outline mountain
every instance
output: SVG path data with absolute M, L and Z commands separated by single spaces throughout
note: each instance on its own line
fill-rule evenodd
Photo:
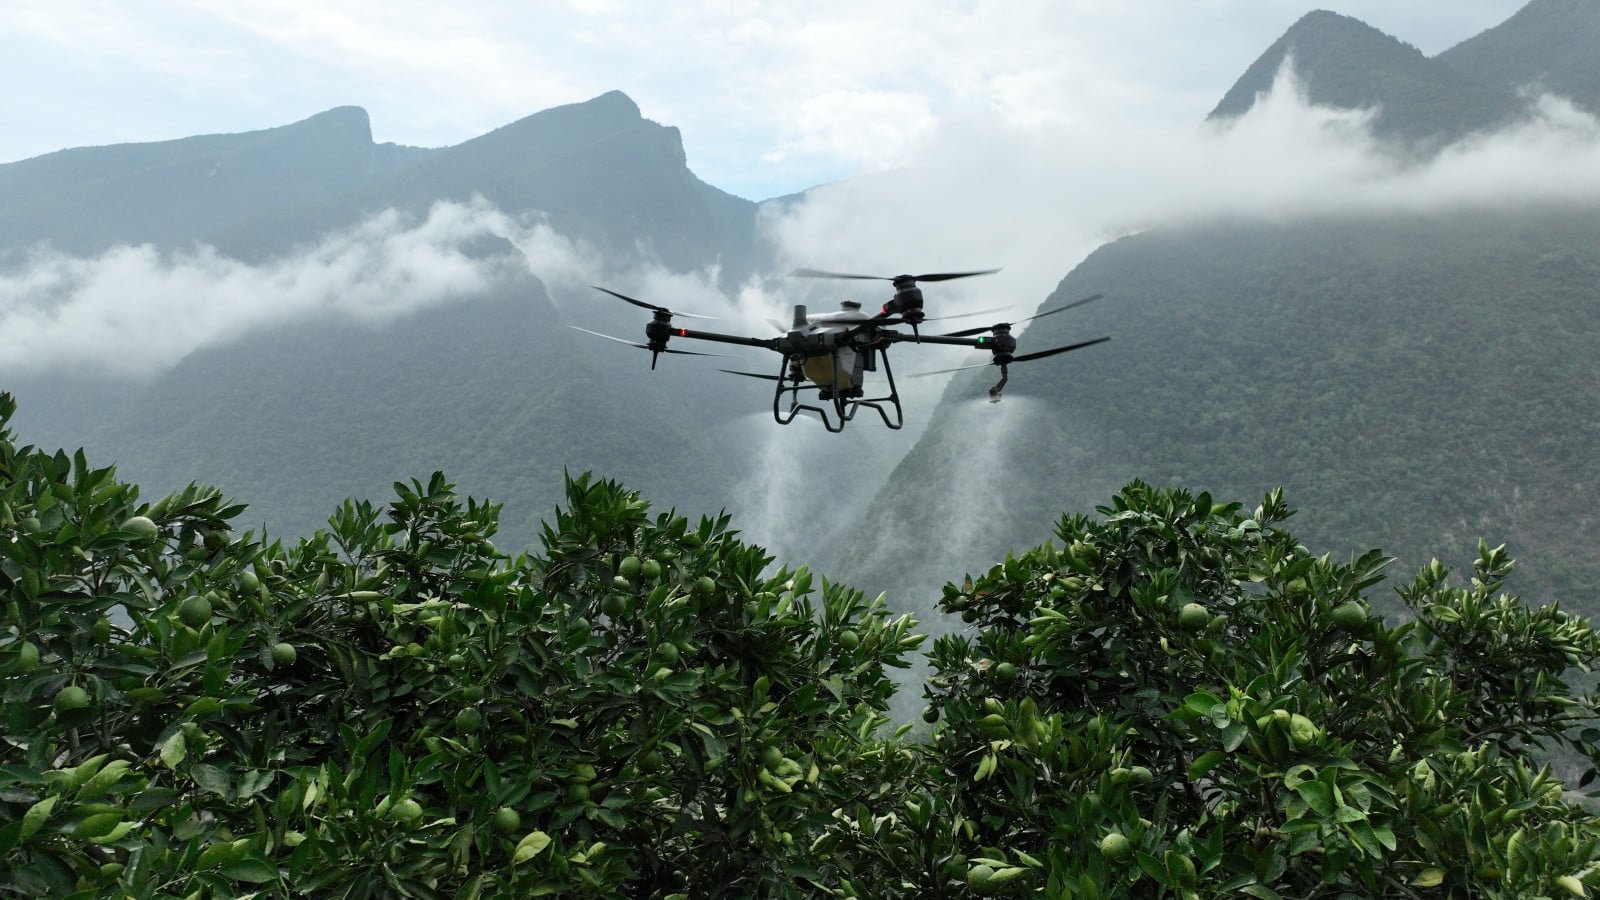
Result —
M 720 264 L 731 281 L 747 274 L 754 249 L 756 205 L 703 183 L 687 168 L 680 131 L 643 118 L 635 102 L 615 90 L 588 101 L 545 110 L 458 145 L 431 152 L 403 168 L 315 203 L 280 207 L 211 236 L 211 240 L 230 254 L 250 259 L 285 251 L 308 235 L 346 228 L 374 213 L 392 208 L 420 216 L 438 200 L 464 202 L 479 196 L 504 212 L 537 214 L 562 235 L 583 240 L 610 255 L 635 257 L 642 251 L 677 272 Z
M 1005 548 L 1044 541 L 1062 511 L 1087 511 L 1134 478 L 1252 502 L 1280 484 L 1302 513 L 1295 529 L 1315 551 L 1342 555 L 1378 546 L 1401 557 L 1400 573 L 1438 555 L 1457 564 L 1471 561 L 1478 537 L 1507 544 L 1521 562 L 1518 589 L 1592 613 L 1600 609 L 1600 562 L 1590 550 L 1600 539 L 1600 482 L 1593 474 L 1600 419 L 1600 390 L 1591 363 L 1600 356 L 1600 330 L 1590 326 L 1600 274 L 1600 212 L 1517 210 L 1381 221 L 1357 218 L 1297 224 L 1232 224 L 1151 231 L 1101 248 L 1070 273 L 1045 306 L 1102 291 L 1107 299 L 1082 310 L 1042 319 L 1022 334 L 1024 351 L 1110 333 L 1112 342 L 1059 359 L 1014 366 L 1007 398 L 997 407 L 984 402 L 993 371 L 953 381 L 924 437 L 888 480 L 859 532 L 873 538 L 842 573 L 865 590 L 890 589 L 909 606 L 927 606 L 938 584 L 914 584 L 918 571 L 982 568 Z
M 1591 113 L 1600 115 L 1600 67 L 1596 63 L 1596 48 L 1600 48 L 1600 4 L 1590 0 L 1533 0 L 1505 22 L 1467 40 L 1439 55 L 1436 59 L 1479 83 L 1551 92 L 1568 98 Z
M 368 113 L 356 107 L 339 107 L 290 125 L 242 134 L 198 136 L 163 142 L 71 149 L 0 166 L 0 254 L 46 242 L 66 254 L 92 255 L 118 244 L 177 245 L 202 240 L 278 209 L 296 207 L 351 190 L 423 158 L 430 151 L 372 142 Z
M 867 591 L 887 590 L 900 607 L 929 615 L 943 580 L 927 573 L 987 569 L 1006 548 L 1040 543 L 1063 512 L 1088 512 L 1133 478 L 1252 503 L 1278 485 L 1301 512 L 1295 530 L 1317 553 L 1351 554 L 1377 546 L 1399 557 L 1398 576 L 1436 556 L 1458 566 L 1472 562 L 1478 538 L 1506 544 L 1521 564 L 1513 589 L 1590 614 L 1599 613 L 1600 482 L 1593 476 L 1600 437 L 1599 331 L 1592 326 L 1600 273 L 1600 209 L 1525 204 L 1437 214 L 1361 215 L 1267 222 L 1223 221 L 1156 228 L 1101 247 L 1068 275 L 1040 310 L 1097 292 L 1104 301 L 1032 324 L 1022 335 L 1022 352 L 1110 333 L 1112 342 L 1066 356 L 1015 366 L 1003 404 L 985 403 L 992 369 L 953 380 L 926 430 L 871 504 L 838 573 Z M 1488 88 L 1357 21 L 1313 12 L 1272 45 L 1218 105 L 1215 117 L 1241 114 L 1291 52 L 1314 101 L 1344 106 L 1382 102 L 1381 132 L 1417 142 L 1467 134 L 1515 115 L 1508 87 Z M 1566 31 L 1583 32 L 1594 5 L 1540 1 L 1459 49 L 1531 60 L 1547 60 L 1561 72 Z
M 562 471 L 594 468 L 692 512 L 717 512 L 753 463 L 740 441 L 729 437 L 747 411 L 771 402 L 739 378 L 717 383 L 718 402 L 707 402 L 709 364 L 670 356 L 651 374 L 647 355 L 569 331 L 569 322 L 634 336 L 647 314 L 588 290 L 558 310 L 531 261 L 502 239 L 469 248 L 485 284 L 480 291 L 371 323 L 317 311 L 205 347 L 149 379 L 99 377 L 67 364 L 41 373 L 0 372 L 21 405 L 16 421 L 26 441 L 54 446 L 83 446 L 153 492 L 195 480 L 231 485 L 280 534 L 303 533 L 322 521 L 328 496 L 382 496 L 392 480 L 443 469 L 466 490 L 504 503 L 507 546 L 526 544 L 557 499 Z M 270 268 L 386 209 L 403 222 L 419 222 L 435 203 L 483 198 L 509 216 L 541 221 L 599 250 L 608 271 L 653 264 L 678 273 L 721 263 L 726 278 L 748 267 L 755 240 L 755 205 L 707 186 L 688 170 L 678 130 L 645 120 L 628 97 L 616 93 L 545 111 L 454 147 L 423 151 L 372 145 L 365 112 L 347 107 L 265 132 L 70 151 L 0 167 L 0 258 L 21 266 L 27 249 L 43 242 L 80 256 L 120 243 L 149 243 L 168 253 L 202 241 L 229 259 Z
M 1210 120 L 1224 120 L 1245 114 L 1261 95 L 1269 91 L 1287 58 L 1312 103 L 1339 108 L 1375 108 L 1374 132 L 1381 137 L 1429 147 L 1510 122 L 1523 114 L 1525 105 L 1510 87 L 1479 82 L 1440 60 L 1428 58 L 1412 46 L 1349 17 L 1326 11 L 1314 11 L 1301 18 L 1264 52 L 1231 87 L 1210 114 Z

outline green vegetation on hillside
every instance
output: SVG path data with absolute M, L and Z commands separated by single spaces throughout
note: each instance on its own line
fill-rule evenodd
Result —
M 1600 484 L 1592 477 L 1600 423 L 1600 385 L 1591 362 L 1600 356 L 1595 286 L 1600 283 L 1600 216 L 1591 210 L 1531 209 L 1465 211 L 1400 219 L 1352 216 L 1283 224 L 1238 222 L 1153 230 L 1100 248 L 1068 275 L 1044 306 L 1103 291 L 1106 300 L 1029 326 L 1022 347 L 1047 347 L 1106 333 L 1114 340 L 1088 351 L 1016 369 L 1004 404 L 982 404 L 992 373 L 957 376 L 927 431 L 880 492 L 841 575 L 866 590 L 891 590 L 891 601 L 922 615 L 939 584 L 903 590 L 954 552 L 956 572 L 1044 539 L 1061 509 L 1088 509 L 1134 478 L 1210 491 L 1216 496 L 1251 497 L 1282 485 L 1304 510 L 1295 531 L 1312 548 L 1384 547 L 1410 572 L 1435 557 L 1469 566 L 1481 535 L 1523 560 L 1522 592 L 1591 616 L 1600 610 L 1599 518 Z M 972 547 L 928 547 L 915 536 L 980 516 Z M 987 491 L 981 515 L 963 498 L 926 494 L 918 485 L 979 485 Z M 982 469 L 971 466 L 973 433 L 984 434 Z M 1385 614 L 1402 611 L 1390 592 L 1375 598 Z
M 1600 634 L 1556 608 L 1530 609 L 1502 591 L 1512 563 L 1485 547 L 1468 585 L 1433 564 L 1403 592 L 1413 620 L 1391 629 L 1372 615 L 1367 597 L 1387 561 L 1375 551 L 1344 564 L 1312 555 L 1281 527 L 1291 512 L 1276 493 L 1255 509 L 1134 482 L 1091 518 L 1063 517 L 1057 538 L 944 591 L 943 607 L 975 626 L 934 645 L 924 740 L 884 731 L 890 667 L 904 666 L 923 639 L 862 594 L 785 567 L 735 537 L 725 516 L 692 524 L 609 481 L 570 479 L 537 555 L 506 556 L 492 545 L 499 507 L 459 497 L 442 476 L 399 484 L 388 507 L 345 501 L 319 533 L 290 547 L 230 528 L 243 508 L 195 485 L 151 503 L 82 456 L 17 446 L 7 425 L 15 404 L 0 393 L 0 693 L 0 891 L 18 896 L 239 897 L 966 897 L 1476 897 L 1583 896 L 1600 882 L 1600 826 L 1528 752 L 1565 745 L 1594 764 L 1600 706 L 1561 677 L 1600 661 Z

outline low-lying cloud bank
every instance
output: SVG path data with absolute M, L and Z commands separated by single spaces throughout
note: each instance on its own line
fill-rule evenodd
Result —
M 1600 122 L 1559 97 L 1537 98 L 1526 121 L 1496 133 L 1471 136 L 1420 160 L 1372 137 L 1372 111 L 1330 109 L 1310 104 L 1290 71 L 1284 70 L 1273 91 L 1235 122 L 1184 127 L 1132 120 L 1091 127 L 1007 128 L 999 117 L 978 110 L 942 124 L 906 170 L 826 186 L 770 224 L 777 242 L 793 264 L 816 265 L 819 258 L 840 269 L 915 271 L 1003 266 L 1001 275 L 979 281 L 984 300 L 1036 304 L 1087 254 L 1110 239 L 1154 227 L 1241 218 L 1286 221 L 1334 215 L 1442 215 L 1537 205 L 1600 208 Z
M 875 305 L 888 288 L 878 283 L 778 280 L 774 275 L 800 265 L 877 274 L 1004 266 L 1001 275 L 940 285 L 928 295 L 933 314 L 1004 303 L 1031 310 L 1079 260 L 1108 239 L 1147 228 L 1227 218 L 1294 219 L 1327 215 L 1452 214 L 1487 208 L 1600 204 L 1600 122 L 1556 97 L 1540 97 L 1527 121 L 1497 133 L 1472 136 L 1420 162 L 1372 138 L 1369 113 L 1312 106 L 1287 70 L 1272 93 L 1238 121 L 1190 128 L 1131 120 L 1087 126 L 1012 126 L 995 112 L 976 109 L 941 121 L 906 169 L 825 186 L 766 219 L 767 236 L 779 247 L 779 271 L 753 280 L 731 298 L 717 290 L 717 272 L 673 273 L 645 259 L 609 260 L 581 242 L 554 232 L 534 214 L 498 210 L 483 202 L 437 204 L 421 219 L 388 210 L 290 257 L 249 265 L 206 248 L 179 251 L 124 246 L 87 259 L 37 249 L 21 264 L 0 270 L 0 373 L 68 368 L 139 376 L 168 368 L 199 347 L 230 341 L 259 328 L 323 316 L 379 321 L 489 291 L 508 278 L 530 272 L 544 280 L 559 304 L 595 282 L 678 309 L 723 315 L 725 329 L 766 335 L 796 301 L 821 311 L 850 296 Z M 521 254 L 481 253 L 486 237 L 509 241 Z

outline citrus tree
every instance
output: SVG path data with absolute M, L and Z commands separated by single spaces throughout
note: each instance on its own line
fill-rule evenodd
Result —
M 727 517 L 690 524 L 610 482 L 578 477 L 545 531 L 542 554 L 507 557 L 491 544 L 499 508 L 459 498 L 443 477 L 397 485 L 390 505 L 347 501 L 314 537 L 289 546 L 229 530 L 243 508 L 195 485 L 153 503 L 83 459 L 16 446 L 5 424 L 14 406 L 0 394 L 0 683 L 7 709 L 0 752 L 0 892 L 25 896 L 625 896 L 630 897 L 811 896 L 833 875 L 810 863 L 809 845 L 837 820 L 833 811 L 879 784 L 880 728 L 893 686 L 885 674 L 919 644 L 908 619 L 803 570 L 770 569 L 771 559 L 729 531 Z
M 1428 897 L 1582 896 L 1599 880 L 1600 830 L 1534 753 L 1570 744 L 1594 763 L 1596 700 L 1573 690 L 1563 676 L 1600 659 L 1600 637 L 1582 620 L 1550 607 L 1533 610 L 1502 590 L 1512 565 L 1502 549 L 1483 548 L 1469 583 L 1457 585 L 1437 562 L 1400 591 L 1410 616 L 1392 628 L 1372 615 L 1366 594 L 1379 585 L 1386 560 L 1376 551 L 1344 563 L 1313 555 L 1282 528 L 1291 513 L 1278 492 L 1254 510 L 1135 482 L 1091 518 L 1064 517 L 1054 542 L 1008 559 L 977 580 L 946 587 L 942 606 L 975 625 L 975 634 L 938 640 L 928 690 L 935 770 L 949 775 L 932 793 L 946 811 L 942 831 L 906 846 L 945 866 L 919 889 L 922 896 L 956 895 L 957 878 L 977 893 L 1058 897 Z

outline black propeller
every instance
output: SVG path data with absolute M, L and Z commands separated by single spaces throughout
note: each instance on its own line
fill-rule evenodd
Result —
M 898 285 L 905 283 L 944 281 L 974 276 L 992 274 L 1001 270 L 995 269 L 948 273 L 934 273 L 915 275 L 881 276 L 831 272 L 807 268 L 792 270 L 791 276 L 802 277 L 865 280 L 880 280 L 889 281 Z
M 1103 294 L 1094 294 L 1032 316 L 1010 322 L 1001 323 L 949 333 L 944 335 L 948 337 L 967 337 L 1003 328 L 1007 329 L 1018 324 L 1051 315 L 1092 302 L 1101 298 Z
M 777 381 L 781 380 L 779 376 L 746 372 L 734 370 L 720 369 L 721 372 L 769 381 Z
M 599 286 L 591 286 L 596 289 L 633 305 L 669 316 L 679 316 L 689 318 L 713 320 L 718 317 L 680 312 L 675 312 L 664 307 L 648 303 Z M 673 351 L 677 352 L 688 352 L 686 351 Z
M 570 328 L 601 338 L 652 352 L 651 369 L 655 369 L 656 357 L 661 353 L 717 357 L 722 358 L 736 358 L 726 354 L 719 354 L 696 351 L 679 350 L 668 348 L 653 348 L 647 344 L 616 337 L 569 324 Z
M 1111 337 L 1107 336 L 1065 346 L 1013 356 L 1009 363 L 1021 362 L 1044 358 L 1068 352 L 1109 341 Z M 992 360 L 987 362 L 934 371 L 917 373 L 905 376 L 911 378 L 925 377 L 970 369 L 983 368 L 996 365 L 1005 365 Z

